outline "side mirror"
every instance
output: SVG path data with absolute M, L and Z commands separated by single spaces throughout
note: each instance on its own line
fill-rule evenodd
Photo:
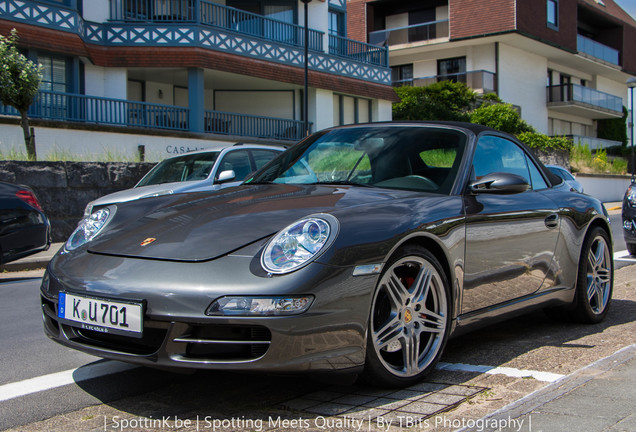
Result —
M 222 171 L 218 176 L 216 182 L 216 183 L 220 184 L 229 182 L 235 179 L 236 175 L 234 171 L 232 170 L 225 170 L 227 171 Z
M 472 193 L 479 194 L 487 193 L 492 194 L 514 194 L 524 192 L 530 188 L 530 186 L 524 177 L 515 174 L 499 172 L 491 173 L 483 177 L 479 180 L 470 184 L 469 189 Z

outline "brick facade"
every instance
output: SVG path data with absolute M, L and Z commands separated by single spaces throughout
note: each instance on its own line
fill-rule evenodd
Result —
M 450 38 L 451 40 L 512 31 L 515 30 L 515 0 L 449 0 L 450 28 Z

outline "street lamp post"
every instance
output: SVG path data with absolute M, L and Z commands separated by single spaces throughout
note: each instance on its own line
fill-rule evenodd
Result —
M 303 104 L 304 130 L 304 136 L 309 136 L 308 108 L 309 107 L 308 100 L 308 85 L 309 43 L 308 10 L 308 3 L 313 0 L 301 0 L 304 5 L 304 91 L 303 98 L 304 106 Z
M 630 108 L 631 112 L 629 126 L 630 130 L 631 158 L 631 182 L 634 183 L 635 181 L 634 151 L 634 87 L 636 87 L 636 77 L 631 77 L 625 82 L 630 90 L 630 97 L 631 101 Z

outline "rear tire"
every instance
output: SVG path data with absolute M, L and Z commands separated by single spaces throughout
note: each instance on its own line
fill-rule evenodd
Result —
M 559 321 L 566 321 L 592 324 L 601 322 L 607 314 L 610 306 L 613 287 L 613 274 L 614 270 L 609 237 L 606 231 L 599 227 L 595 227 L 590 231 L 585 240 L 579 260 L 574 300 L 572 304 L 568 306 L 553 307 L 544 309 L 545 314 L 550 318 Z
M 389 261 L 375 290 L 370 313 L 367 335 L 367 344 L 365 369 L 362 376 L 365 381 L 373 385 L 400 387 L 411 385 L 419 381 L 432 370 L 439 359 L 445 346 L 450 328 L 450 288 L 439 262 L 429 251 L 418 247 L 409 246 L 403 248 Z
M 579 262 L 574 308 L 571 315 L 574 321 L 584 323 L 597 323 L 602 321 L 607 314 L 610 306 L 613 287 L 613 276 L 614 270 L 611 243 L 607 232 L 599 227 L 594 227 L 586 238 Z

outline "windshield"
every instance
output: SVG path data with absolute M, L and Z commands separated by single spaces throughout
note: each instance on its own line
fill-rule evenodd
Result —
M 207 152 L 197 154 L 185 155 L 164 160 L 151 169 L 141 181 L 135 187 L 176 182 L 203 180 L 207 179 L 220 152 Z
M 440 127 L 420 126 L 362 126 L 330 130 L 292 148 L 274 162 L 245 183 L 322 184 L 345 184 L 432 192 L 449 194 L 456 178 L 466 144 L 466 135 L 459 131 Z

